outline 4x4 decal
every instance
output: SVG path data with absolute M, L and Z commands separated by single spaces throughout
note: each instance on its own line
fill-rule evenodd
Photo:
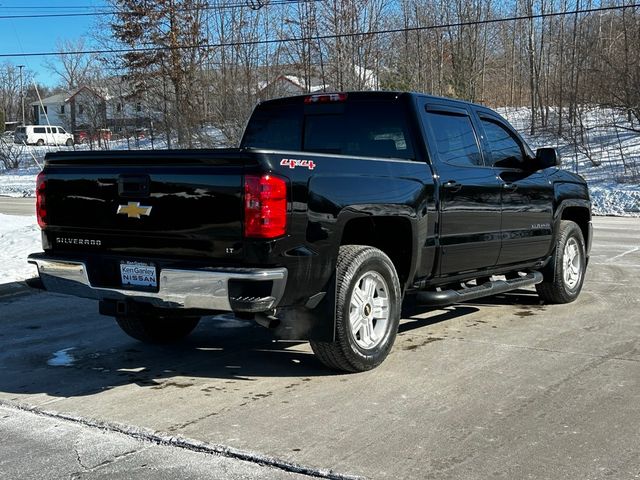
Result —
M 312 171 L 316 165 L 312 160 L 308 160 L 292 159 L 283 158 L 280 163 L 281 166 L 288 166 L 291 170 L 299 166 L 307 168 Z

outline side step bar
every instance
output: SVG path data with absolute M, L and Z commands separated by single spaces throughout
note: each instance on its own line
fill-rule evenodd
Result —
M 463 288 L 459 290 L 427 291 L 422 291 L 417 293 L 417 303 L 421 305 L 436 306 L 443 306 L 476 299 L 487 296 L 494 295 L 520 288 L 534 285 L 543 282 L 543 276 L 540 272 L 534 271 L 524 276 L 509 280 L 501 280 L 491 281 L 475 287 Z

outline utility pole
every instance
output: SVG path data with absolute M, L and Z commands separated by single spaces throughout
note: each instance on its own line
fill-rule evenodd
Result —
M 22 123 L 23 127 L 26 123 L 25 120 L 25 112 L 24 97 L 23 76 L 23 69 L 26 65 L 18 65 L 20 77 L 20 95 L 21 99 L 22 119 Z

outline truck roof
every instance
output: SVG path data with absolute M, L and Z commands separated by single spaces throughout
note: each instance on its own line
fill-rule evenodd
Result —
M 493 112 L 491 109 L 485 106 L 468 101 L 433 95 L 416 92 L 396 91 L 355 91 L 335 92 L 317 92 L 306 94 L 267 100 L 260 102 L 261 105 L 287 104 L 303 102 L 306 98 L 320 95 L 343 94 L 347 94 L 349 99 L 364 100 L 370 99 L 387 100 L 392 100 L 404 96 L 425 98 L 440 102 L 450 103 L 454 105 L 459 105 L 472 106 L 476 108 L 486 109 L 489 112 Z

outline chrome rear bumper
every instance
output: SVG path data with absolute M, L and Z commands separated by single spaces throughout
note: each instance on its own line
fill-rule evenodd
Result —
M 29 263 L 36 264 L 44 288 L 49 291 L 101 300 L 128 300 L 146 303 L 163 308 L 188 308 L 218 311 L 267 311 L 277 306 L 283 296 L 287 278 L 287 270 L 283 268 L 259 269 L 254 268 L 201 270 L 160 269 L 158 276 L 158 292 L 118 288 L 106 288 L 93 286 L 90 282 L 86 264 L 80 261 L 71 261 L 48 258 L 42 254 L 34 254 L 29 257 Z M 236 280 L 250 282 L 272 282 L 271 295 L 256 300 L 254 307 L 246 296 L 238 300 L 239 307 L 232 309 L 232 303 L 236 303 L 229 295 L 229 280 Z

